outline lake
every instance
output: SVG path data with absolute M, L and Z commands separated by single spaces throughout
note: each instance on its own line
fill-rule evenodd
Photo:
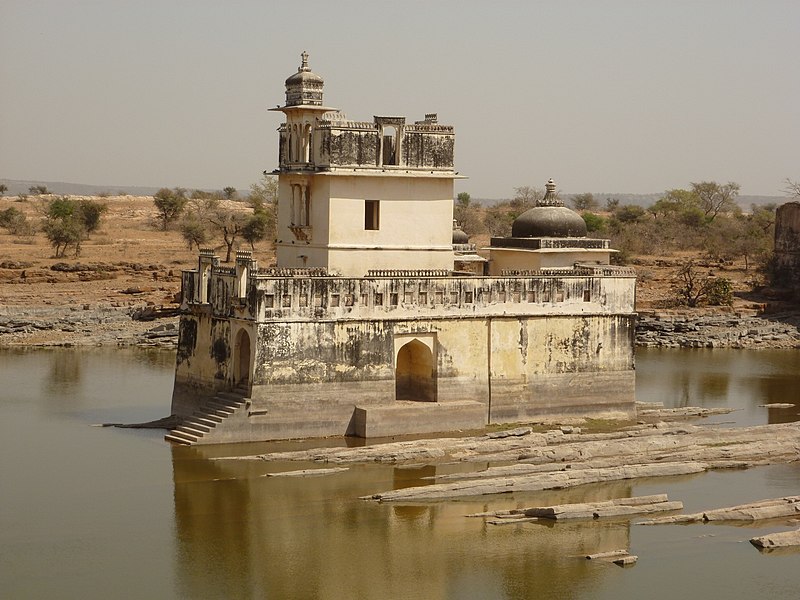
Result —
M 482 599 L 565 598 L 587 599 L 799 597 L 800 553 L 761 554 L 747 542 L 748 538 L 798 526 L 785 521 L 752 527 L 713 525 L 639 527 L 626 520 L 493 526 L 464 515 L 480 511 L 660 493 L 684 502 L 686 512 L 800 493 L 800 463 L 522 494 L 415 505 L 377 504 L 357 497 L 388 489 L 429 483 L 423 477 L 468 467 L 447 465 L 357 465 L 342 473 L 312 478 L 265 477 L 267 473 L 319 465 L 252 461 L 218 461 L 213 458 L 306 447 L 298 442 L 175 449 L 163 441 L 163 431 L 91 427 L 98 423 L 147 421 L 167 415 L 170 403 L 174 354 L 162 351 L 100 349 L 0 350 L 0 592 L 4 598 L 339 598 Z M 637 399 L 672 406 L 735 407 L 737 412 L 697 422 L 720 427 L 800 420 L 800 351 L 776 351 L 640 349 L 637 354 Z M 583 559 L 584 554 L 627 547 L 640 561 L 629 569 Z M 769 410 L 758 405 L 780 402 L 797 403 L 798 408 Z M 345 445 L 341 438 L 325 444 Z

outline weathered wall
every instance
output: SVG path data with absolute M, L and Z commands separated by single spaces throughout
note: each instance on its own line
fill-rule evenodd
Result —
M 184 274 L 184 306 L 177 359 L 173 412 L 186 415 L 216 390 L 232 388 L 240 374 L 235 341 L 241 328 L 247 330 L 252 343 L 251 400 L 244 427 L 226 428 L 227 435 L 243 439 L 277 439 L 372 432 L 444 431 L 563 414 L 604 415 L 633 409 L 633 311 L 635 281 L 627 270 L 612 267 L 590 268 L 557 274 L 516 277 L 404 277 L 344 278 L 251 274 L 244 289 L 237 289 L 235 269 L 216 266 L 210 272 L 210 303 L 198 302 L 199 273 Z M 409 382 L 426 402 L 398 402 L 397 380 Z M 405 374 L 398 377 L 398 357 L 404 348 Z M 417 360 L 431 361 L 421 368 Z
M 775 265 L 774 284 L 786 288 L 800 289 L 800 202 L 789 202 L 778 207 L 776 214 L 774 246 Z
M 175 382 L 172 404 L 172 414 L 189 415 L 196 408 L 200 400 L 213 396 L 215 391 L 229 387 L 228 377 L 231 367 L 230 336 L 230 323 L 227 319 L 213 318 L 209 311 L 200 309 L 181 316 L 179 330 L 179 336 L 176 360 Z
M 631 414 L 633 407 L 633 374 L 632 317 L 600 315 L 579 318 L 561 317 L 419 319 L 402 321 L 262 323 L 259 327 L 252 401 L 253 423 L 274 438 L 353 434 L 356 408 L 368 409 L 395 406 L 396 337 L 406 341 L 433 337 L 435 350 L 437 404 L 471 401 L 483 404 L 485 422 L 511 422 L 530 418 L 577 413 L 607 416 L 611 412 Z M 418 413 L 408 413 L 406 406 L 396 412 L 397 427 L 407 431 L 409 414 L 425 421 L 437 413 L 425 412 L 422 401 Z M 427 422 L 419 427 L 431 432 L 451 429 L 449 421 L 438 426 Z M 382 428 L 390 430 L 393 413 L 383 412 Z M 440 413 L 447 420 L 458 418 L 456 413 Z
M 415 125 L 406 127 L 402 142 L 402 155 L 407 166 L 425 168 L 452 168 L 454 164 L 454 137 L 452 127 L 433 125 Z

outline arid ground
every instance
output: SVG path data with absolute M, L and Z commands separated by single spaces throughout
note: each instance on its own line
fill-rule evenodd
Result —
M 54 251 L 41 231 L 29 236 L 13 235 L 0 228 L 0 312 L 8 316 L 21 309 L 56 307 L 86 310 L 107 307 L 119 308 L 149 306 L 156 312 L 175 307 L 176 295 L 180 292 L 180 270 L 194 268 L 197 260 L 197 250 L 188 248 L 176 227 L 164 232 L 158 227 L 152 196 L 111 196 L 91 199 L 108 205 L 100 229 L 83 242 L 78 257 L 70 248 L 64 257 L 56 258 Z M 668 298 L 676 270 L 691 255 L 674 254 L 665 256 L 642 256 L 632 259 L 632 265 L 638 273 L 637 310 L 644 311 L 662 308 Z M 732 280 L 736 294 L 733 310 L 757 311 L 775 300 L 752 292 L 750 283 L 758 277 L 753 270 L 745 271 L 744 264 L 735 263 L 727 265 L 707 264 L 700 267 Z M 41 221 L 44 207 L 55 196 L 29 197 L 24 202 L 13 196 L 0 198 L 0 211 L 13 206 L 23 212 L 35 227 Z M 53 341 L 65 332 L 41 331 L 16 338 L 14 343 L 31 344 Z M 264 242 L 255 246 L 255 254 L 260 266 L 269 266 L 275 261 L 271 243 Z M 243 202 L 226 202 L 231 210 L 250 210 Z M 488 246 L 488 236 L 477 236 L 473 241 L 481 248 Z M 216 239 L 217 253 L 224 259 L 224 246 L 221 239 Z

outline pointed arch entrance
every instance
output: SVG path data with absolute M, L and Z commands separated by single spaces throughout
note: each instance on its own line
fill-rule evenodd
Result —
M 240 329 L 237 334 L 234 349 L 234 383 L 237 385 L 246 385 L 250 383 L 251 355 L 251 339 L 249 333 L 244 329 Z
M 398 352 L 396 359 L 395 382 L 396 400 L 409 400 L 431 402 L 435 402 L 437 397 L 436 374 L 434 357 L 430 347 L 417 339 L 413 339 L 402 346 Z

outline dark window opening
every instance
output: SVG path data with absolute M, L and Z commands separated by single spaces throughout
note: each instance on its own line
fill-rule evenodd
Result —
M 364 230 L 379 230 L 380 218 L 379 201 L 375 200 L 365 200 L 365 213 Z

